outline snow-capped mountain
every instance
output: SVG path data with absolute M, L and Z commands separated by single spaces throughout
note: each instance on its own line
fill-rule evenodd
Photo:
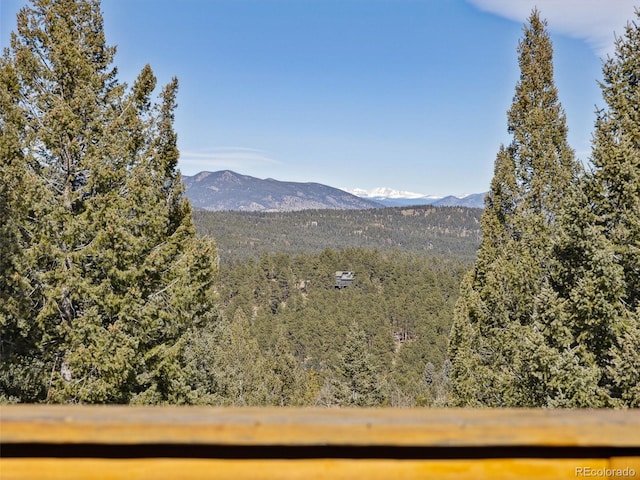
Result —
M 375 201 L 386 206 L 430 205 L 439 206 L 461 206 L 473 208 L 484 208 L 484 193 L 463 195 L 458 197 L 452 195 L 444 196 L 429 195 L 412 192 L 395 190 L 387 187 L 379 187 L 371 190 L 359 189 L 341 189 L 347 192 L 362 198 Z
M 436 200 L 443 197 L 404 191 L 400 191 L 385 187 L 380 187 L 370 190 L 366 190 L 357 188 L 355 189 L 342 189 L 350 193 L 360 197 L 373 199 L 377 198 L 390 199 L 415 199 Z
M 361 209 L 425 205 L 482 208 L 484 194 L 469 195 L 462 198 L 452 196 L 442 197 L 386 188 L 377 188 L 369 191 L 361 189 L 339 189 L 316 183 L 283 182 L 269 178 L 264 180 L 226 170 L 215 172 L 201 172 L 193 176 L 182 176 L 185 187 L 185 193 L 194 207 L 209 210 L 266 211 L 291 211 L 309 209 Z

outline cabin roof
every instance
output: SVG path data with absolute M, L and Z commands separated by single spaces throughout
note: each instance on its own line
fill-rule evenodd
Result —
M 354 277 L 354 273 L 350 271 L 336 271 L 335 275 L 337 278 L 346 279 L 353 279 Z

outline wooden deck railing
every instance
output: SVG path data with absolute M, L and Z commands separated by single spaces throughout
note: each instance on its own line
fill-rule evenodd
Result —
M 0 406 L 0 478 L 5 479 L 187 479 L 192 478 L 245 479 L 501 479 L 514 478 L 547 479 L 640 479 L 640 410 L 525 410 L 345 409 L 134 407 L 93 406 Z

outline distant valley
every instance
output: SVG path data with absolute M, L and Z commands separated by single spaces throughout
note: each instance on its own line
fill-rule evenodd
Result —
M 369 192 L 362 190 L 344 190 L 317 183 L 286 182 L 273 179 L 261 179 L 227 170 L 214 172 L 201 172 L 192 176 L 183 176 L 187 196 L 195 208 L 210 211 L 283 212 L 316 209 L 349 210 L 359 210 L 386 207 L 399 207 L 416 205 L 455 206 L 474 208 L 484 208 L 484 193 L 474 194 L 459 198 L 452 195 L 443 197 L 422 195 L 382 188 Z

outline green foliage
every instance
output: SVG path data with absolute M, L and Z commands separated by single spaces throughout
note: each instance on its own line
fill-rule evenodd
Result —
M 284 386 L 292 384 L 286 378 L 305 378 L 305 382 L 294 387 L 280 394 L 281 402 L 274 397 L 262 398 L 268 404 L 343 405 L 363 402 L 372 405 L 429 405 L 442 400 L 446 389 L 444 379 L 436 385 L 426 383 L 423 378 L 425 365 L 430 362 L 439 373 L 445 360 L 453 306 L 457 297 L 458 285 L 467 265 L 435 258 L 360 249 L 325 250 L 320 253 L 291 256 L 282 254 L 264 255 L 257 261 L 220 265 L 220 312 L 225 320 L 243 318 L 247 336 L 257 342 L 260 352 L 254 355 L 254 366 L 266 359 L 262 376 L 265 382 L 272 382 L 270 390 L 279 390 L 277 378 Z M 356 273 L 355 285 L 341 290 L 333 288 L 336 270 L 350 270 Z M 370 391 L 364 385 L 366 378 L 375 378 L 380 390 Z M 356 351 L 365 365 L 344 365 L 356 360 L 351 352 Z M 212 359 L 225 355 L 226 340 Z M 358 394 L 353 395 L 349 382 L 356 382 Z M 272 366 L 277 358 L 281 366 Z M 295 375 L 287 374 L 295 366 Z M 355 375 L 354 369 L 365 373 Z
M 627 26 L 625 38 L 618 38 L 616 55 L 604 62 L 603 94 L 609 108 L 599 112 L 594 136 L 593 171 L 585 175 L 576 169 L 565 140 L 566 129 L 552 82 L 550 44 L 535 10 L 519 47 L 521 76 L 509 117 L 509 130 L 515 136 L 509 148 L 500 150 L 491 189 L 482 221 L 484 235 L 474 270 L 466 277 L 456 311 L 450 346 L 452 362 L 451 403 L 455 405 L 494 406 L 602 407 L 638 405 L 639 364 L 640 220 L 640 92 L 637 75 L 640 70 L 640 31 L 635 23 Z
M 612 350 L 612 360 L 609 372 L 615 386 L 618 390 L 623 405 L 633 408 L 640 408 L 640 309 L 637 309 L 628 319 L 624 324 L 616 346 Z
M 308 386 L 307 373 L 293 355 L 289 344 L 281 330 L 273 345 L 262 351 L 248 324 L 248 320 L 240 309 L 235 312 L 233 320 L 227 320 L 203 329 L 194 329 L 188 336 L 184 353 L 185 375 L 193 388 L 186 403 L 245 406 L 268 406 L 302 405 Z
M 249 258 L 257 260 L 265 253 L 320 253 L 328 246 L 335 249 L 354 248 L 376 249 L 391 252 L 397 250 L 418 255 L 435 256 L 469 262 L 473 262 L 480 239 L 480 220 L 481 210 L 458 207 L 416 206 L 360 210 L 309 210 L 293 212 L 272 212 L 268 213 L 250 212 L 211 212 L 199 210 L 193 212 L 198 233 L 216 238 L 222 263 L 243 261 Z
M 508 147 L 501 147 L 496 159 L 494 175 L 482 219 L 483 237 L 475 267 L 465 281 L 456 313 L 450 347 L 452 363 L 452 405 L 521 406 L 545 405 L 555 398 L 549 383 L 559 371 L 553 371 L 550 378 L 539 373 L 538 366 L 532 366 L 531 351 L 536 352 L 546 344 L 539 334 L 547 328 L 546 318 L 537 314 L 537 299 L 548 281 L 548 273 L 553 261 L 552 242 L 557 219 L 562 209 L 562 196 L 577 176 L 578 168 L 566 140 L 566 123 L 553 81 L 552 48 L 544 23 L 535 10 L 531 15 L 518 47 L 520 74 L 513 103 L 508 113 L 508 130 L 514 138 Z M 544 353 L 544 362 L 562 363 L 561 351 L 552 347 Z
M 355 321 L 350 325 L 343 350 L 339 356 L 339 360 L 336 369 L 338 380 L 335 386 L 335 400 L 339 405 L 350 406 L 368 407 L 381 405 L 385 398 L 381 388 L 381 380 L 373 364 L 372 356 L 368 349 L 367 338 L 365 333 Z
M 640 10 L 636 10 L 636 22 L 626 25 L 625 35 L 616 39 L 616 50 L 614 56 L 608 58 L 604 63 L 601 87 L 607 109 L 598 112 L 593 142 L 592 160 L 594 167 L 592 186 L 598 225 L 604 226 L 604 233 L 613 244 L 616 255 L 620 257 L 619 264 L 623 267 L 626 286 L 625 301 L 632 311 L 640 305 L 640 114 L 640 87 L 638 78 L 640 69 L 640 25 Z
M 637 108 L 640 98 L 637 76 L 640 69 L 640 30 L 636 24 L 628 24 L 625 36 L 616 40 L 616 55 L 604 62 L 602 92 L 609 109 L 598 112 L 593 148 L 593 170 L 568 192 L 554 241 L 554 257 L 546 296 L 540 298 L 540 314 L 549 319 L 546 323 L 547 344 L 573 352 L 575 366 L 579 367 L 572 378 L 566 378 L 562 400 L 574 398 L 568 405 L 595 406 L 638 406 L 638 400 L 638 310 L 640 303 L 640 148 L 640 115 Z M 584 384 L 580 389 L 573 388 L 578 380 Z
M 130 91 L 117 81 L 115 68 L 110 67 L 116 48 L 106 46 L 99 1 L 36 0 L 18 13 L 18 25 L 0 65 L 2 160 L 0 213 L 3 217 L 1 255 L 3 303 L 0 312 L 2 330 L 0 392 L 23 401 L 87 402 L 170 401 L 186 394 L 187 386 L 178 394 L 171 380 L 180 367 L 181 336 L 193 325 L 215 319 L 213 280 L 217 267 L 215 245 L 208 239 L 196 239 L 189 203 L 182 197 L 183 187 L 176 165 L 178 157 L 173 121 L 177 83 L 175 79 L 162 90 L 158 104 L 151 100 L 156 81 L 150 67 L 144 67 Z M 14 379 L 18 371 L 26 381 L 20 387 Z
M 106 46 L 99 0 L 35 0 L 18 14 L 17 30 L 0 64 L 0 401 L 162 404 L 254 405 L 411 406 L 640 407 L 640 127 L 640 28 L 632 22 L 618 41 L 615 55 L 605 62 L 602 90 L 608 108 L 597 113 L 592 173 L 580 170 L 566 141 L 567 127 L 553 79 L 552 48 L 545 22 L 533 11 L 518 47 L 520 76 L 507 120 L 512 143 L 499 149 L 485 211 L 461 208 L 409 207 L 352 211 L 308 211 L 284 213 L 191 212 L 177 168 L 177 137 L 173 127 L 178 83 L 174 78 L 154 99 L 156 77 L 147 65 L 130 88 L 118 82 L 112 63 L 116 48 Z M 334 272 L 355 271 L 355 283 L 346 289 L 334 289 Z M 211 237 L 218 239 L 223 263 L 218 267 L 218 250 Z
M 580 298 L 579 305 L 583 320 L 589 315 L 587 331 L 594 333 L 589 338 L 595 345 L 594 352 L 602 372 L 600 384 L 616 404 L 633 407 L 640 405 L 640 383 L 638 355 L 640 344 L 640 113 L 640 87 L 638 79 L 640 66 L 640 11 L 636 9 L 636 21 L 626 26 L 624 36 L 617 38 L 615 54 L 604 62 L 601 89 L 608 109 L 598 112 L 593 140 L 592 160 L 594 168 L 586 181 L 587 202 L 590 221 L 589 230 L 597 234 L 591 250 L 583 248 L 581 252 L 593 267 L 591 276 L 571 282 L 573 298 Z

